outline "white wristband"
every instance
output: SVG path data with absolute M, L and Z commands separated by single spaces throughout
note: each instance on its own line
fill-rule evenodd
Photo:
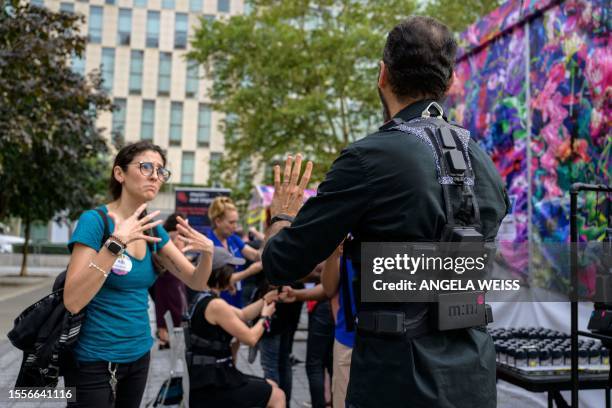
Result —
M 110 272 L 111 271 L 106 271 L 101 268 L 93 262 L 90 262 L 89 265 L 90 269 L 92 267 L 96 269 L 101 272 L 105 276 L 103 277 L 107 278 Z

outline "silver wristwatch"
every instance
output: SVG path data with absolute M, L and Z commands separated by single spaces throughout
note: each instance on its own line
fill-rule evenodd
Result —
M 109 238 L 104 244 L 104 245 L 110 252 L 116 256 L 119 256 L 123 254 L 125 250 L 125 247 L 120 243 L 116 241 L 111 238 Z

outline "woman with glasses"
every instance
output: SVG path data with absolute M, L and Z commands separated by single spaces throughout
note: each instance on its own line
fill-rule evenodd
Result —
M 162 264 L 188 286 L 196 290 L 205 290 L 211 271 L 213 243 L 205 236 L 197 232 L 183 219 L 178 217 L 177 231 L 186 245 L 181 252 L 169 238 L 168 234 L 155 219 L 159 211 L 146 215 L 146 204 L 155 198 L 162 184 L 170 179 L 170 171 L 166 169 L 166 158 L 160 147 L 147 141 L 142 141 L 123 147 L 115 158 L 110 178 L 111 202 L 94 210 L 84 211 L 68 244 L 71 254 L 64 291 L 64 303 L 69 312 L 76 313 L 86 307 L 86 317 L 74 350 L 75 366 L 65 372 L 65 385 L 76 388 L 76 402 L 67 405 L 82 407 L 139 407 L 146 383 L 149 363 L 149 352 L 153 343 L 148 314 L 148 289 L 156 280 L 153 262 L 153 253 L 157 253 Z M 194 267 L 182 253 L 192 251 L 201 253 L 199 266 Z M 104 237 L 105 222 L 108 226 L 109 238 Z

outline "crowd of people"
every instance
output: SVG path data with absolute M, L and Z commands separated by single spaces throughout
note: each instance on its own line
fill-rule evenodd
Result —
M 155 307 L 159 349 L 170 348 L 164 315 L 169 312 L 175 327 L 182 325 L 182 318 L 190 317 L 191 333 L 227 340 L 228 355 L 215 357 L 226 358 L 235 365 L 237 351 L 240 344 L 250 347 L 250 353 L 259 353 L 261 366 L 266 383 L 236 372 L 235 368 L 225 367 L 244 382 L 223 380 L 219 383 L 203 383 L 201 368 L 194 368 L 190 375 L 194 394 L 190 396 L 191 406 L 197 406 L 201 398 L 203 406 L 212 406 L 213 400 L 204 397 L 215 385 L 228 394 L 229 399 L 224 399 L 219 392 L 214 393 L 219 399 L 218 404 L 226 403 L 230 406 L 284 406 L 290 405 L 293 371 L 296 360 L 292 353 L 294 338 L 305 302 L 308 310 L 307 350 L 305 365 L 310 390 L 311 406 L 316 407 L 330 406 L 333 395 L 337 406 L 343 406 L 351 354 L 340 366 L 338 358 L 333 361 L 338 373 L 333 376 L 332 359 L 335 333 L 347 333 L 342 323 L 345 316 L 340 316 L 339 326 L 334 327 L 335 316 L 343 310 L 341 297 L 338 292 L 340 274 L 337 250 L 328 262 L 317 266 L 310 276 L 302 282 L 278 287 L 270 285 L 263 274 L 258 250 L 264 236 L 253 228 L 244 234 L 238 222 L 239 214 L 230 197 L 220 196 L 210 204 L 209 215 L 212 227 L 207 236 L 214 244 L 212 271 L 209 281 L 210 293 L 190 289 L 159 263 L 154 263 L 159 277 L 150 291 Z M 182 249 L 185 245 L 175 228 L 181 214 L 170 214 L 164 223 L 164 227 L 177 247 Z M 257 316 L 264 316 L 265 331 L 253 331 Z M 202 325 L 209 327 L 214 320 L 223 331 L 215 335 L 213 329 L 201 329 Z M 323 278 L 330 282 L 324 291 Z M 344 351 L 339 350 L 335 354 L 339 357 Z M 197 257 L 193 257 L 191 262 L 198 263 Z M 265 305 L 259 303 L 262 299 L 266 300 Z
M 206 234 L 194 229 L 184 217 L 173 213 L 162 227 L 158 210 L 147 214 L 146 207 L 170 178 L 163 149 L 145 140 L 125 146 L 117 153 L 110 177 L 111 201 L 82 215 L 68 245 L 72 253 L 64 288 L 64 306 L 73 314 L 86 308 L 87 315 L 74 350 L 74 365 L 65 371 L 65 384 L 76 388 L 76 401 L 68 406 L 89 407 L 139 407 L 145 387 L 153 339 L 147 313 L 149 291 L 156 302 L 158 347 L 172 347 L 162 316 L 169 310 L 175 325 L 183 322 L 190 387 L 189 407 L 287 407 L 292 393 L 292 345 L 304 302 L 309 313 L 306 364 L 312 407 L 374 407 L 381 406 L 440 407 L 495 407 L 495 354 L 490 335 L 481 326 L 449 331 L 432 329 L 429 305 L 420 303 L 361 303 L 354 282 L 360 273 L 360 242 L 404 242 L 444 240 L 444 233 L 470 229 L 484 240 L 493 240 L 509 205 L 503 183 L 490 159 L 469 137 L 469 132 L 447 123 L 439 103 L 451 85 L 456 44 L 448 27 L 429 17 L 411 17 L 396 26 L 387 38 L 377 84 L 386 122 L 378 131 L 348 146 L 332 165 L 316 195 L 303 204 L 303 193 L 309 182 L 313 164 L 308 162 L 302 174 L 302 155 L 288 156 L 282 176 L 280 166 L 274 168 L 275 189 L 265 235 L 252 230 L 254 237 L 247 242 L 237 233 L 240 216 L 230 197 L 218 197 L 209 205 L 210 230 Z M 453 171 L 468 171 L 475 188 L 464 177 L 440 177 L 442 157 L 432 150 L 434 135 L 443 127 L 447 133 L 443 148 L 453 150 Z M 245 375 L 236 368 L 236 354 L 240 343 L 259 350 L 264 379 Z M 450 202 L 449 188 L 460 187 L 467 204 Z M 326 393 L 326 378 L 331 378 L 331 400 Z M 454 205 L 462 210 L 453 218 Z
M 256 230 L 241 235 L 237 208 L 229 197 L 217 197 L 209 207 L 211 227 L 207 234 L 198 233 L 181 214 L 172 214 L 161 224 L 158 211 L 147 214 L 146 203 L 154 198 L 162 184 L 170 177 L 162 150 L 149 142 L 138 142 L 124 147 L 117 155 L 110 180 L 114 201 L 100 207 L 83 213 L 69 243 L 72 255 L 66 281 L 65 306 L 74 313 L 87 306 L 87 319 L 74 350 L 75 364 L 66 374 L 66 385 L 77 388 L 77 402 L 73 406 L 139 406 L 146 384 L 152 342 L 147 315 L 149 294 L 155 305 L 158 345 L 161 350 L 171 346 L 164 316 L 168 311 L 176 328 L 187 324 L 192 342 L 187 344 L 190 381 L 190 406 L 263 406 L 278 407 L 289 406 L 292 384 L 292 347 L 304 301 L 308 301 L 309 325 L 306 364 L 313 407 L 324 407 L 331 403 L 325 394 L 324 380 L 332 377 L 332 353 L 334 330 L 330 304 L 320 282 L 328 266 L 319 265 L 306 280 L 285 286 L 273 286 L 265 279 L 259 252 L 263 235 Z M 237 349 L 241 343 L 259 351 L 264 380 L 240 373 L 235 366 Z M 305 289 L 304 282 L 318 282 L 313 289 Z M 103 242 L 105 222 L 111 235 Z

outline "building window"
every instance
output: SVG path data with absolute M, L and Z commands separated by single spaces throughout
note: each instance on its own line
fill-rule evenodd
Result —
M 207 22 L 214 22 L 216 18 L 216 16 L 214 15 L 206 14 L 205 13 L 204 18 Z
M 162 8 L 164 9 L 168 9 L 173 10 L 175 7 L 175 0 L 162 0 Z
M 211 152 L 210 154 L 209 167 L 209 173 L 212 174 L 216 171 L 222 159 L 223 155 L 221 152 Z
M 74 4 L 72 3 L 68 3 L 62 2 L 61 4 L 60 2 L 60 6 L 59 10 L 63 12 L 74 13 Z
M 146 46 L 156 48 L 159 44 L 160 20 L 160 12 L 156 11 L 147 11 L 147 25 Z
M 105 0 L 105 4 L 111 5 L 115 5 L 115 0 Z
M 186 183 L 193 184 L 194 180 L 194 169 L 195 167 L 194 152 L 188 152 L 184 151 L 182 155 L 181 168 L 181 183 Z
M 132 28 L 132 14 L 130 9 L 119 9 L 118 32 L 118 37 L 117 41 L 119 45 L 129 45 Z
M 182 137 L 182 126 L 183 110 L 183 106 L 182 102 L 172 102 L 171 104 L 169 137 L 170 145 L 180 145 Z
M 193 97 L 197 96 L 199 85 L 199 65 L 194 62 L 188 62 L 187 68 L 186 83 L 186 97 Z
M 31 0 L 30 3 L 32 5 L 39 7 L 44 7 L 44 1 L 42 0 Z
M 143 61 L 143 57 L 144 53 L 142 50 L 132 50 L 131 53 L 130 74 L 129 79 L 129 94 L 140 94 L 142 90 Z
M 199 146 L 207 146 L 210 141 L 211 119 L 211 111 L 209 106 L 204 104 L 200 104 L 198 114 L 198 123 L 197 142 Z
M 170 92 L 171 80 L 172 53 L 161 52 L 159 56 L 158 86 L 158 95 L 169 95 Z
M 72 58 L 72 68 L 74 72 L 78 73 L 83 76 L 84 76 L 85 72 L 85 59 L 82 57 L 80 57 L 73 53 Z
M 113 84 L 114 76 L 115 48 L 103 48 L 102 51 L 102 67 L 101 67 L 103 83 L 103 89 L 107 91 L 107 92 L 111 92 Z
M 135 0 L 133 1 L 134 7 L 145 8 L 147 7 L 147 0 Z
M 190 12 L 201 12 L 203 8 L 203 5 L 202 0 L 190 0 L 189 4 L 189 8 Z
M 185 49 L 187 44 L 188 32 L 188 15 L 184 13 L 176 13 L 175 18 L 175 34 L 174 45 L 176 49 Z
M 125 140 L 125 132 L 126 110 L 126 99 L 117 98 L 114 101 L 115 108 L 112 114 L 112 132 L 114 137 L 116 141 L 120 141 L 119 145 L 123 145 L 123 141 Z
M 218 12 L 229 13 L 230 11 L 230 0 L 218 0 L 217 3 L 217 8 Z
M 155 117 L 155 101 L 151 100 L 143 100 L 141 122 L 141 139 L 153 141 L 154 137 Z
M 101 43 L 102 36 L 103 18 L 103 7 L 97 6 L 90 6 L 89 23 L 89 27 L 88 38 L 90 43 L 94 43 L 98 44 Z

